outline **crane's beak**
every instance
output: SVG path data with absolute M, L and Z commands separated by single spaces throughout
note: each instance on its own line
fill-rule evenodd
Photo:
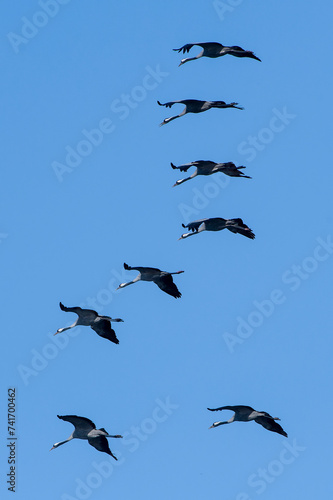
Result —
M 213 425 L 209 427 L 209 429 L 214 428 L 214 425 Z
M 55 449 L 54 445 L 49 451 L 53 451 L 51 450 Z

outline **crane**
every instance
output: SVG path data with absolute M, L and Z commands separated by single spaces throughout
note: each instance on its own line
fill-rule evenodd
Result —
M 190 232 L 181 235 L 180 239 L 184 239 L 188 237 L 199 233 L 206 230 L 209 231 L 218 231 L 222 230 L 226 228 L 230 231 L 234 233 L 238 233 L 243 235 L 251 239 L 255 239 L 255 236 L 251 229 L 239 218 L 230 219 L 216 218 L 206 218 L 208 219 L 203 219 L 192 222 L 186 225 L 182 224 L 182 227 L 188 228 Z
M 208 101 L 189 99 L 184 99 L 186 100 L 171 101 L 163 104 L 157 101 L 158 105 L 163 106 L 170 108 L 175 104 L 184 104 L 185 106 L 184 110 L 178 115 L 164 119 L 160 126 L 164 125 L 169 122 L 188 113 L 198 113 L 206 111 L 212 108 L 236 108 L 242 110 L 245 108 L 236 105 L 239 103 L 233 102 L 227 105 L 225 101 Z
M 181 294 L 173 281 L 172 275 L 177 274 L 183 273 L 185 271 L 178 271 L 173 273 L 162 271 L 160 269 L 148 267 L 132 267 L 124 263 L 124 270 L 135 270 L 139 271 L 139 275 L 131 281 L 126 283 L 121 283 L 117 289 L 117 290 L 125 287 L 139 281 L 152 281 L 162 290 L 168 294 L 176 298 L 180 298 Z
M 177 182 L 172 186 L 174 187 L 183 183 L 199 175 L 205 175 L 205 176 L 220 172 L 232 177 L 242 177 L 251 179 L 251 177 L 244 174 L 239 170 L 247 168 L 245 166 L 241 166 L 237 167 L 233 162 L 219 163 L 207 160 L 200 160 L 188 163 L 178 166 L 178 167 L 171 163 L 171 167 L 174 169 L 178 169 L 182 172 L 186 172 L 190 167 L 195 166 L 196 168 L 195 172 L 190 176 L 186 178 L 175 181 Z
M 245 50 L 238 46 L 223 46 L 222 44 L 215 42 L 205 42 L 201 43 L 186 44 L 178 49 L 172 49 L 178 53 L 183 52 L 183 54 L 188 53 L 193 46 L 198 46 L 203 49 L 196 57 L 182 59 L 179 65 L 180 66 L 189 61 L 198 59 L 202 57 L 216 58 L 228 54 L 233 56 L 242 58 L 243 57 L 251 58 L 261 62 L 261 60 L 256 56 L 251 51 Z
M 106 316 L 99 315 L 96 311 L 88 309 L 83 309 L 80 307 L 66 307 L 60 301 L 59 305 L 62 311 L 76 313 L 78 316 L 77 320 L 70 326 L 58 329 L 54 335 L 58 334 L 79 325 L 85 326 L 89 326 L 100 336 L 107 339 L 116 344 L 119 344 L 119 341 L 116 336 L 115 331 L 111 327 L 111 321 L 116 322 L 123 322 L 123 320 L 119 318 L 113 318 Z
M 276 421 L 281 419 L 275 418 L 266 412 L 262 411 L 258 412 L 249 406 L 239 405 L 234 406 L 223 406 L 215 409 L 207 408 L 210 411 L 214 411 L 229 410 L 234 412 L 234 415 L 230 419 L 226 421 L 222 421 L 214 422 L 210 428 L 214 428 L 221 425 L 231 423 L 235 421 L 249 422 L 253 420 L 257 423 L 261 425 L 268 430 L 282 435 L 288 438 L 288 435 Z
M 54 444 L 50 451 L 76 438 L 81 439 L 87 439 L 90 445 L 91 445 L 99 451 L 104 452 L 108 454 L 117 460 L 116 456 L 112 454 L 108 444 L 107 437 L 112 438 L 121 438 L 124 436 L 118 435 L 111 435 L 103 428 L 97 430 L 95 424 L 91 420 L 87 418 L 74 415 L 67 415 L 63 416 L 57 415 L 59 419 L 69 422 L 74 425 L 75 429 L 69 437 L 69 438 L 63 441 Z

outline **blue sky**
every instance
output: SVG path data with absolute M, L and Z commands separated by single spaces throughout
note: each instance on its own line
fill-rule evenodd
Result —
M 34 2 L 26 0 L 17 5 L 4 1 L 0 18 L 2 65 L 1 81 L 2 163 L 0 238 L 4 358 L 3 362 L 1 427 L 7 429 L 7 388 L 16 387 L 17 449 L 16 498 L 90 499 L 174 499 L 214 497 L 232 500 L 299 498 L 306 500 L 332 494 L 330 458 L 332 447 L 329 415 L 333 409 L 331 394 L 331 332 L 333 241 L 330 95 L 332 75 L 328 62 L 333 8 L 328 2 L 305 6 L 300 0 L 288 3 L 240 0 L 154 3 L 58 0 Z M 59 310 L 59 300 L 68 306 L 82 305 L 125 320 L 114 327 L 121 344 L 110 344 L 85 327 L 53 338 L 53 333 L 76 318 Z M 68 437 L 73 426 L 57 419 L 57 415 L 75 414 L 87 417 L 112 434 L 123 434 L 124 440 L 108 440 L 118 463 L 78 439 L 49 453 L 51 445 Z M 233 425 L 207 430 L 213 422 L 232 415 L 208 413 L 206 407 L 245 404 L 279 417 L 289 439 L 269 432 L 254 423 Z M 206 58 L 178 67 L 182 55 L 171 50 L 188 42 L 216 41 L 254 51 L 263 62 L 226 56 L 215 60 Z M 224 231 L 179 241 L 183 223 L 206 217 L 241 217 L 256 234 L 255 241 Z M 183 174 L 169 166 L 201 159 L 245 165 L 250 179 L 231 178 L 218 174 L 171 187 Z M 163 293 L 154 284 L 140 283 L 116 292 L 119 283 L 136 277 L 123 269 L 123 263 L 184 272 L 174 278 L 183 296 L 177 300 Z M 161 108 L 155 102 L 188 99 L 238 101 L 246 110 L 212 110 L 199 115 L 190 114 L 159 128 L 164 118 L 180 112 L 183 107 Z M 6 432 L 1 449 L 2 478 L 9 472 Z M 1 498 L 11 497 L 3 480 Z

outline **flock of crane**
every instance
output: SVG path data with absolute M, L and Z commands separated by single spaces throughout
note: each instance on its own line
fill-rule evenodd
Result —
M 117 460 L 116 456 L 111 452 L 107 438 L 122 438 L 122 435 L 111 435 L 103 428 L 97 429 L 94 423 L 87 418 L 74 415 L 58 416 L 59 419 L 69 422 L 74 425 L 74 430 L 68 439 L 54 444 L 51 450 L 76 438 L 85 439 L 99 451 L 105 452 Z M 60 302 L 61 311 L 76 313 L 78 317 L 72 325 L 58 329 L 55 335 L 79 325 L 89 326 L 100 336 L 118 345 L 119 341 L 111 326 L 111 322 L 123 322 L 122 319 L 98 314 L 96 311 L 79 307 L 66 307 Z M 235 412 L 229 420 L 214 422 L 210 428 L 213 428 L 236 421 L 249 422 L 253 420 L 268 430 L 287 437 L 287 433 L 283 429 L 276 421 L 281 419 L 272 417 L 269 413 L 262 411 L 257 411 L 248 406 L 242 405 L 224 406 L 214 409 L 206 408 L 210 411 L 216 411 L 229 410 Z M 240 218 L 226 219 L 217 217 L 198 220 L 182 226 L 190 231 L 182 234 L 180 240 L 204 231 L 218 231 L 226 228 L 233 233 L 238 233 L 251 239 L 255 238 L 253 231 Z M 176 298 L 180 298 L 181 294 L 173 280 L 172 275 L 183 273 L 185 271 L 166 272 L 156 268 L 144 267 L 132 267 L 124 263 L 124 269 L 129 271 L 134 270 L 140 272 L 132 281 L 121 283 L 117 289 L 123 288 L 139 281 L 152 281 L 163 291 Z M 210 175 L 220 171 L 229 176 L 251 178 L 240 171 L 244 166 L 237 167 L 233 162 L 217 163 L 210 161 L 200 160 L 177 166 L 171 163 L 172 168 L 186 172 L 191 166 L 196 167 L 196 171 L 189 177 L 176 181 L 174 187 L 199 175 Z M 246 57 L 261 61 L 253 52 L 245 50 L 238 46 L 227 47 L 214 42 L 187 44 L 173 51 L 188 53 L 193 46 L 200 46 L 203 50 L 195 57 L 182 59 L 179 66 L 185 63 L 202 57 L 217 58 L 228 54 L 240 58 Z M 234 108 L 244 110 L 235 102 L 228 104 L 223 101 L 205 101 L 188 99 L 186 100 L 172 101 L 162 104 L 157 100 L 158 105 L 171 108 L 175 104 L 185 104 L 185 109 L 178 115 L 164 119 L 160 125 L 164 125 L 171 121 L 188 113 L 199 113 L 214 108 Z

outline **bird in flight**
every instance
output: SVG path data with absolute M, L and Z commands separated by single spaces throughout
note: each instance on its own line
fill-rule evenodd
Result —
M 257 423 L 261 425 L 268 430 L 282 435 L 288 438 L 288 435 L 276 421 L 281 419 L 272 417 L 271 415 L 266 412 L 262 411 L 258 412 L 251 407 L 242 405 L 236 405 L 234 406 L 225 406 L 213 409 L 207 408 L 210 411 L 214 411 L 229 410 L 234 412 L 234 415 L 230 419 L 226 421 L 222 421 L 214 422 L 210 428 L 214 428 L 221 425 L 231 423 L 235 421 L 249 422 L 253 420 Z
M 58 329 L 55 335 L 65 331 L 79 325 L 85 326 L 89 326 L 100 336 L 107 339 L 116 344 L 119 344 L 119 340 L 118 340 L 114 331 L 111 327 L 111 321 L 116 322 L 123 322 L 123 320 L 119 318 L 113 318 L 106 316 L 99 315 L 96 311 L 88 309 L 83 309 L 80 307 L 66 307 L 60 302 L 60 307 L 62 311 L 76 313 L 78 316 L 77 320 L 70 326 Z
M 171 162 L 171 168 L 186 172 L 190 167 L 195 166 L 196 168 L 195 172 L 190 176 L 183 179 L 177 180 L 173 187 L 181 184 L 199 175 L 205 175 L 205 176 L 220 172 L 232 177 L 237 177 L 252 178 L 244 174 L 241 170 L 247 168 L 244 166 L 237 167 L 233 162 L 222 163 L 218 163 L 211 161 L 203 160 L 196 161 L 181 165 L 177 167 Z
M 162 290 L 168 294 L 176 298 L 180 298 L 181 294 L 173 281 L 172 275 L 177 274 L 183 273 L 184 271 L 173 272 L 173 273 L 162 271 L 160 269 L 148 267 L 132 267 L 124 263 L 124 270 L 135 270 L 139 271 L 139 275 L 131 281 L 126 283 L 121 283 L 117 289 L 117 290 L 139 281 L 152 281 Z
M 104 452 L 111 456 L 116 460 L 117 460 L 116 456 L 112 454 L 108 444 L 107 437 L 112 438 L 122 438 L 122 435 L 111 435 L 103 428 L 97 430 L 94 423 L 89 419 L 84 417 L 80 417 L 75 415 L 67 415 L 63 416 L 57 415 L 59 419 L 69 422 L 74 425 L 75 429 L 69 437 L 69 438 L 63 441 L 54 444 L 50 451 L 76 438 L 81 439 L 87 439 L 90 445 L 91 445 L 99 451 Z
M 230 219 L 216 218 L 206 218 L 208 219 L 203 219 L 192 222 L 186 225 L 182 224 L 182 227 L 188 228 L 190 232 L 182 234 L 179 239 L 184 239 L 188 237 L 199 233 L 206 230 L 209 231 L 218 231 L 222 230 L 226 228 L 230 231 L 234 233 L 238 233 L 243 235 L 251 239 L 255 239 L 255 236 L 251 229 L 239 218 Z
M 170 108 L 175 104 L 184 104 L 185 106 L 184 110 L 178 115 L 164 119 L 160 126 L 164 125 L 169 122 L 188 113 L 198 113 L 206 111 L 212 108 L 234 108 L 242 110 L 245 108 L 238 106 L 237 107 L 238 103 L 234 102 L 228 104 L 224 101 L 206 101 L 190 99 L 184 99 L 186 100 L 171 101 L 163 104 L 157 101 L 158 105 L 163 106 Z
M 205 42 L 201 43 L 186 44 L 178 49 L 172 49 L 178 52 L 188 53 L 193 46 L 198 46 L 203 49 L 197 56 L 190 58 L 186 58 L 182 59 L 179 65 L 180 66 L 189 61 L 195 60 L 204 57 L 215 58 L 223 56 L 227 54 L 240 58 L 245 57 L 255 59 L 261 62 L 261 60 L 256 56 L 251 51 L 245 50 L 238 46 L 223 46 L 222 44 L 215 42 Z

